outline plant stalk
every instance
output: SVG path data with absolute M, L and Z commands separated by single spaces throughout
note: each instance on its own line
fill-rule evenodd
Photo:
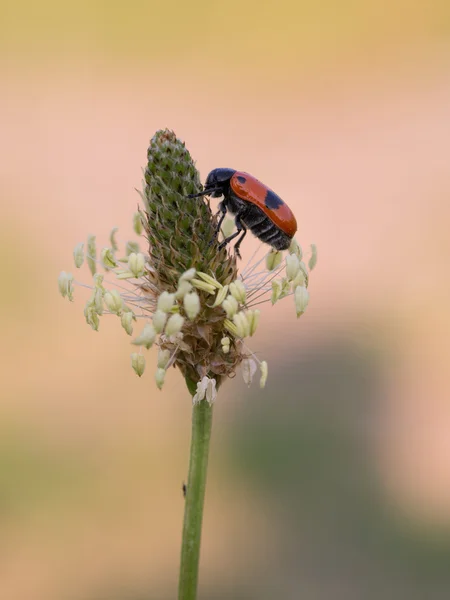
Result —
M 197 590 L 202 523 L 207 471 L 208 457 L 212 423 L 212 408 L 206 400 L 203 400 L 193 406 L 192 421 L 192 433 L 188 479 L 185 502 L 185 509 L 182 542 L 178 600 L 195 600 L 197 596 Z M 192 395 L 195 393 L 195 383 L 185 380 Z

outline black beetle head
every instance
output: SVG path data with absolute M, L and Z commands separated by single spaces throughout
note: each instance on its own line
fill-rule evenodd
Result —
M 216 168 L 209 173 L 206 180 L 205 185 L 205 192 L 212 189 L 210 196 L 213 197 L 220 197 L 223 193 L 224 188 L 226 187 L 234 173 L 237 172 L 233 169 L 225 168 Z

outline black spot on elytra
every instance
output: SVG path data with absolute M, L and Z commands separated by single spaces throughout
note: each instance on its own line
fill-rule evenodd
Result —
M 282 199 L 276 194 L 271 190 L 268 190 L 265 199 L 265 206 L 269 209 L 275 210 L 281 207 L 284 203 Z
M 237 176 L 238 181 L 242 184 L 244 184 L 246 182 L 246 178 L 242 176 Z

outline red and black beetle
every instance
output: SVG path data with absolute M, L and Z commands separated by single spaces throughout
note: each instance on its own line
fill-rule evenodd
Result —
M 235 215 L 235 220 L 237 231 L 221 242 L 219 249 L 222 248 L 242 232 L 234 247 L 236 253 L 240 258 L 239 247 L 249 228 L 256 237 L 278 250 L 284 250 L 288 248 L 297 230 L 297 222 L 292 212 L 282 199 L 269 188 L 250 174 L 232 169 L 226 168 L 216 168 L 209 173 L 206 180 L 204 190 L 198 194 L 193 194 L 188 197 L 198 197 L 206 195 L 216 198 L 223 195 L 223 199 L 218 206 L 221 213 L 216 232 L 218 233 L 227 211 Z

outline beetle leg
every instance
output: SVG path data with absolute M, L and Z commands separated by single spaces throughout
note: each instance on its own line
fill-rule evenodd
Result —
M 221 226 L 224 220 L 227 213 L 227 208 L 226 203 L 223 201 L 219 203 L 218 207 L 220 212 L 222 213 L 217 224 L 216 231 L 216 236 L 220 232 Z
M 227 212 L 227 208 L 226 203 L 225 201 L 221 201 L 218 206 L 219 210 L 217 214 L 222 213 L 217 224 L 215 231 L 214 236 L 209 245 L 212 245 L 216 239 L 220 230 L 222 224 Z
M 240 219 L 241 215 L 240 213 L 236 213 L 235 220 L 237 231 L 221 242 L 218 249 L 220 250 L 224 247 L 231 241 L 238 236 L 241 231 L 243 232 L 240 238 L 234 247 L 236 255 L 241 258 L 239 250 L 239 246 L 245 236 L 247 232 L 247 229 Z
M 239 249 L 240 245 L 242 242 L 244 238 L 247 233 L 247 229 L 241 222 L 243 232 L 241 236 L 236 243 L 234 247 L 235 254 L 239 257 L 238 258 L 242 259 Z

